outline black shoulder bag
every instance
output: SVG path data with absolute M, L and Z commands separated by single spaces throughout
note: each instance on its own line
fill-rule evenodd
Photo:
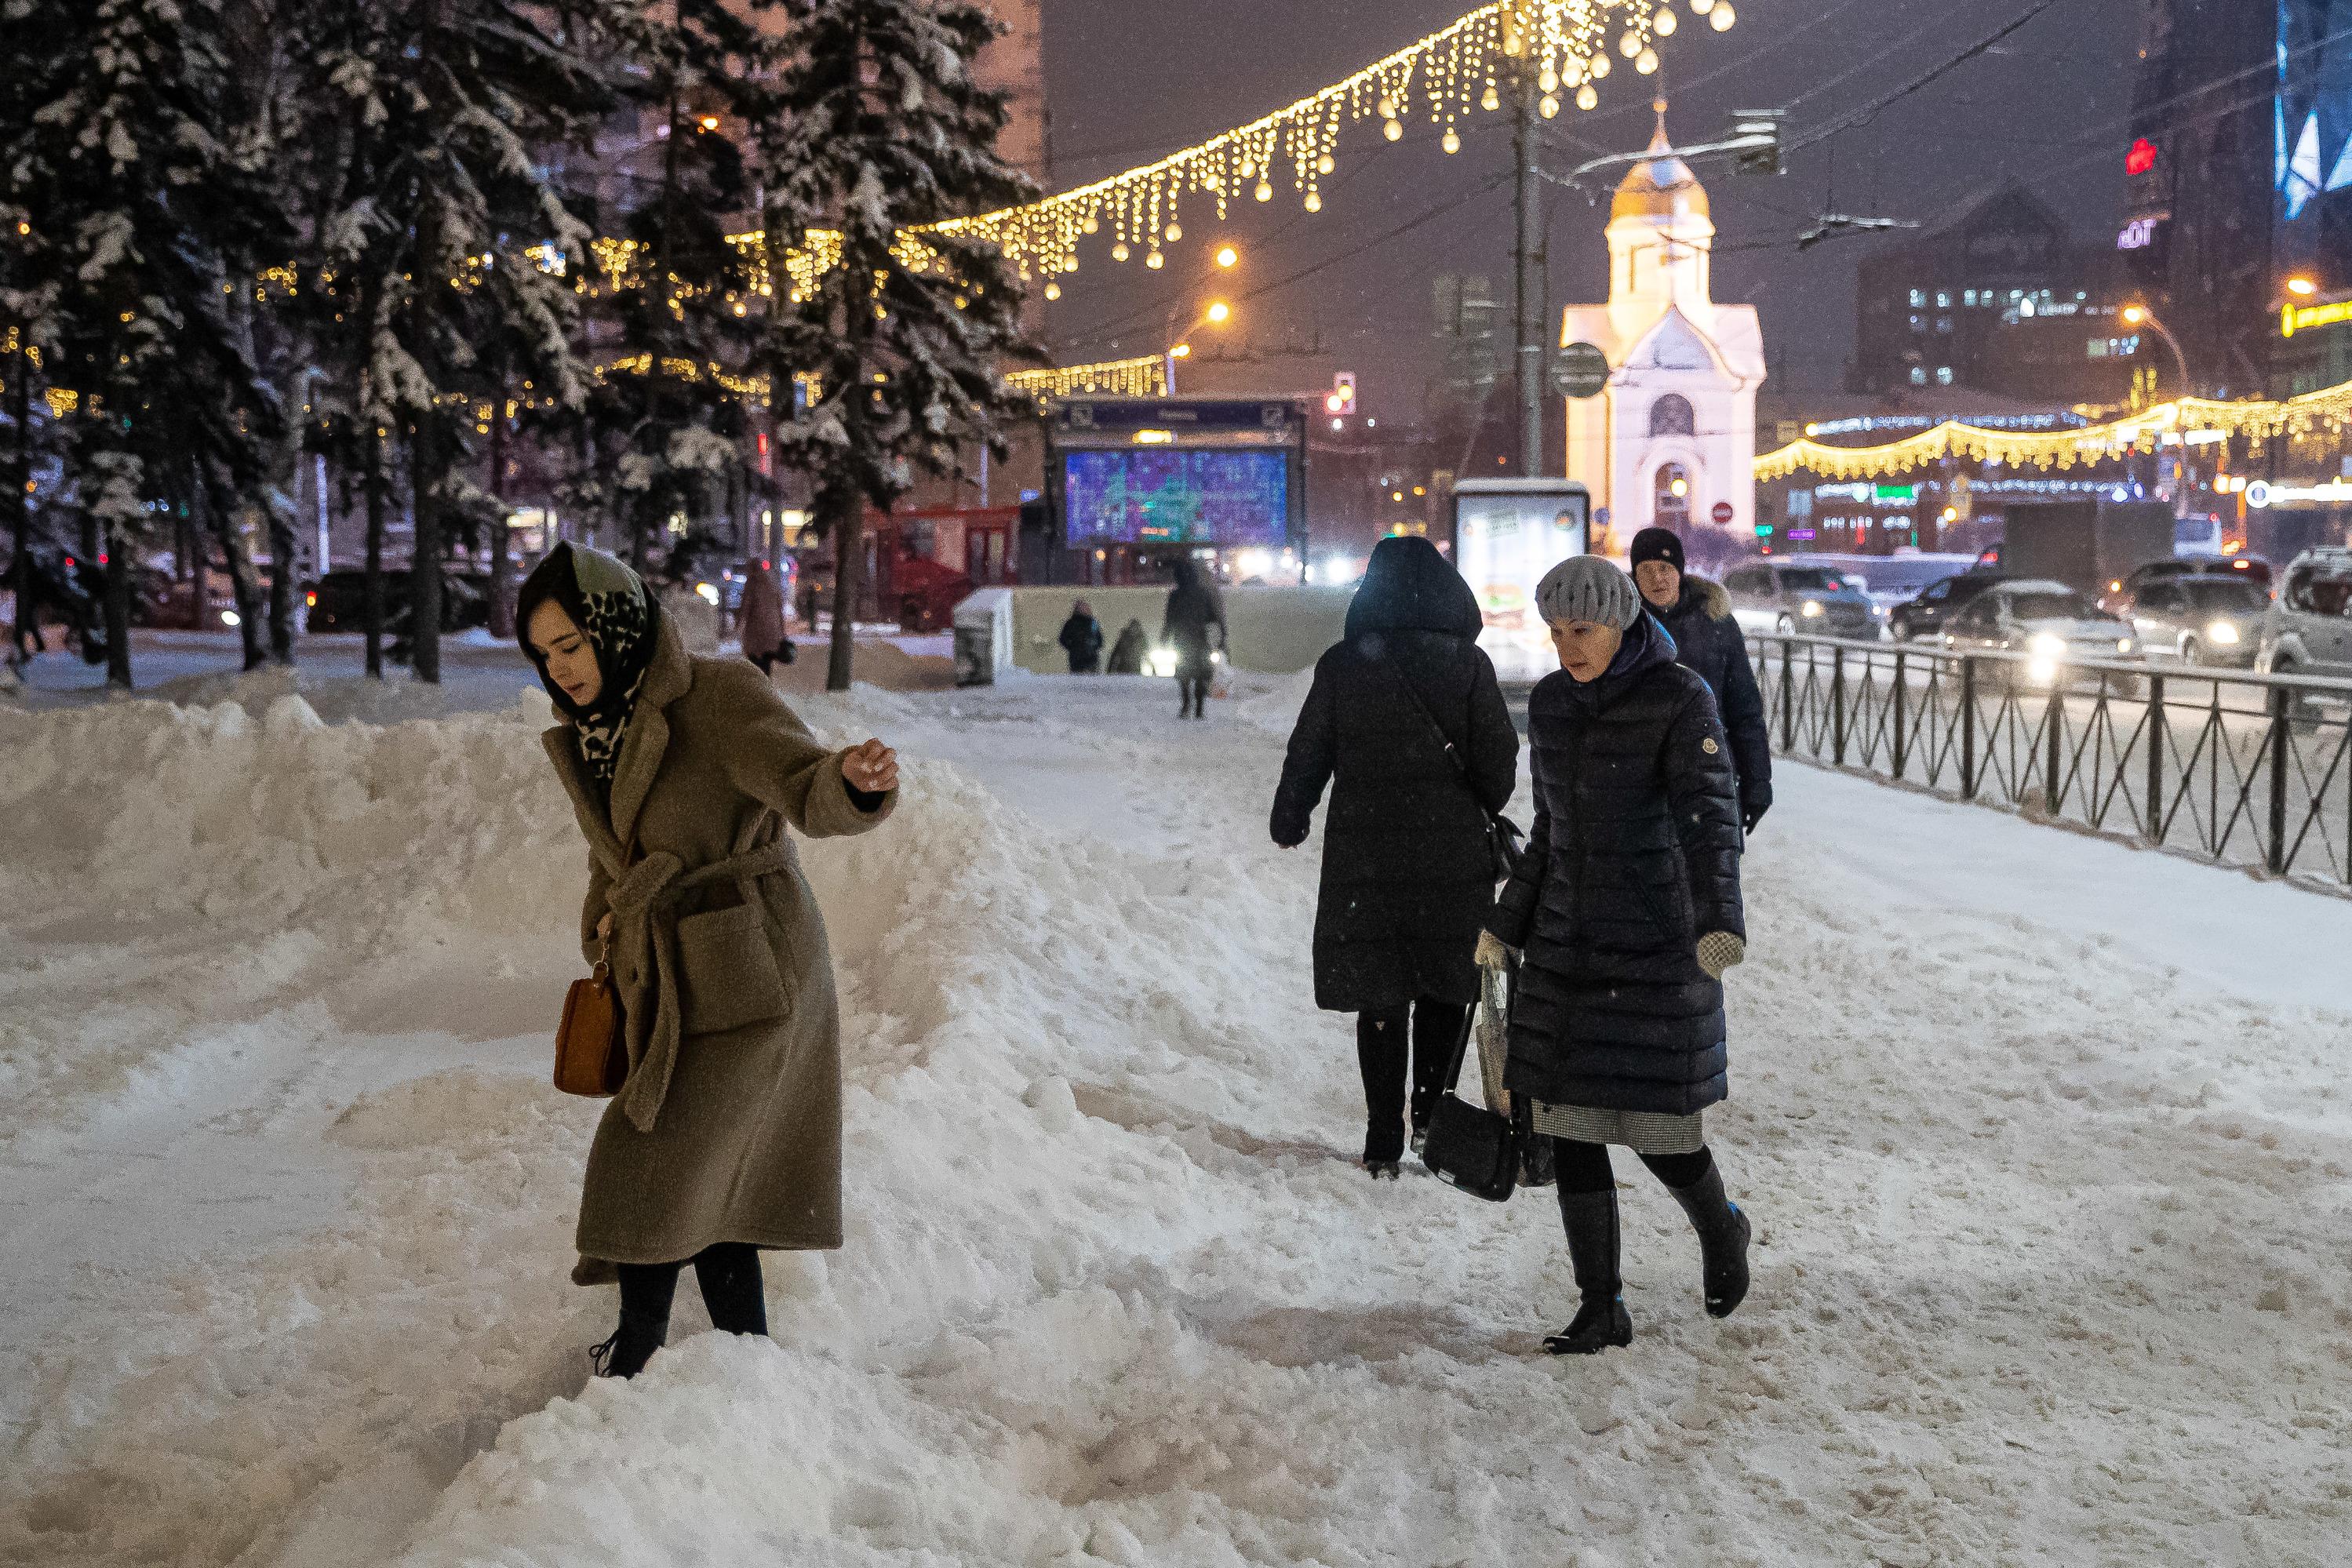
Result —
M 1499 812 L 1487 812 L 1486 825 L 1495 882 L 1508 880 L 1517 870 L 1524 836 L 1519 827 Z M 1477 793 L 1467 765 L 1451 737 L 1436 721 L 1402 671 L 1393 661 L 1386 661 L 1409 702 L 1435 737 L 1444 755 L 1475 805 Z
M 1443 1089 L 1431 1118 L 1422 1153 L 1423 1162 L 1435 1176 L 1469 1194 L 1494 1202 L 1510 1198 L 1519 1174 L 1522 1157 L 1519 1134 L 1510 1115 L 1464 1101 L 1455 1089 L 1478 1009 L 1469 1009 L 1443 1081 Z

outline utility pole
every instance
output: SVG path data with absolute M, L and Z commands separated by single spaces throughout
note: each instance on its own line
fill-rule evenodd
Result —
M 1516 363 L 1521 427 L 1521 476 L 1531 478 L 1544 476 L 1544 319 L 1549 267 L 1542 213 L 1541 176 L 1538 162 L 1540 141 L 1538 82 L 1523 54 L 1516 76 L 1515 156 L 1517 160 L 1516 234 L 1517 329 Z

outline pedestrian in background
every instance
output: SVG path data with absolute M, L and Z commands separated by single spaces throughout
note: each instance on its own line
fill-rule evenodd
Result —
M 1720 718 L 1728 735 L 1737 779 L 1743 831 L 1752 832 L 1772 802 L 1771 767 L 1768 719 L 1742 632 L 1733 616 L 1727 592 L 1716 581 L 1686 572 L 1683 540 L 1670 529 L 1654 527 L 1637 532 L 1630 549 L 1633 577 L 1650 612 L 1657 617 L 1674 639 L 1677 661 L 1704 678 L 1716 695 Z
M 1479 995 L 1475 946 L 1494 904 L 1496 871 L 1488 824 L 1515 789 L 1518 743 L 1490 660 L 1475 643 L 1483 620 L 1469 585 L 1424 538 L 1397 537 L 1378 545 L 1347 613 L 1344 639 L 1321 656 L 1291 737 L 1269 823 L 1276 844 L 1299 845 L 1328 782 L 1330 787 L 1313 950 L 1317 1006 L 1357 1014 L 1358 1054 L 1368 1111 L 1362 1161 L 1372 1176 L 1397 1176 L 1409 1129 L 1418 1149 L 1467 1012 Z
M 840 751 L 820 745 L 773 689 L 738 660 L 692 657 L 639 577 L 615 558 L 563 542 L 533 569 L 519 593 L 520 638 L 563 721 L 542 737 L 589 846 L 589 877 L 580 927 L 584 957 L 608 960 L 626 1019 L 627 1076 L 602 1118 L 587 1160 L 576 1238 L 581 1284 L 618 1278 L 622 1305 L 616 1332 L 593 1353 L 600 1374 L 632 1376 L 666 1340 L 677 1275 L 690 1260 L 716 1329 L 753 1335 L 768 1329 L 758 1250 L 832 1249 L 841 1245 L 841 1097 L 837 1006 L 824 924 L 785 827 L 813 837 L 866 832 L 887 819 L 896 800 L 897 758 L 877 739 Z
M 1166 599 L 1162 639 L 1173 647 L 1177 661 L 1176 674 L 1180 686 L 1180 716 L 1205 719 L 1205 703 L 1213 679 L 1214 652 L 1226 644 L 1226 629 L 1222 598 L 1194 560 L 1184 557 L 1174 563 L 1176 585 Z
M 765 674 L 771 674 L 776 662 L 792 663 L 795 653 L 785 626 L 784 605 L 781 590 L 765 561 L 752 561 L 748 568 L 741 602 L 741 628 L 740 645 L 743 654 Z
M 1721 975 L 1745 956 L 1738 800 L 1725 732 L 1706 683 L 1676 662 L 1672 636 L 1647 612 L 1633 582 L 1607 560 L 1587 555 L 1559 563 L 1541 580 L 1536 598 L 1563 665 L 1534 688 L 1528 716 L 1536 813 L 1530 841 L 1478 945 L 1479 964 L 1500 968 L 1519 952 L 1504 1081 L 1515 1102 L 1530 1100 L 1533 1129 L 1554 1139 L 1559 1198 L 1580 1304 L 1570 1324 L 1544 1342 L 1551 1354 L 1589 1354 L 1631 1343 L 1631 1320 L 1622 1300 L 1617 1194 L 1606 1145 L 1629 1146 L 1673 1193 L 1700 1237 L 1706 1311 L 1725 1317 L 1747 1293 L 1749 1220 L 1729 1199 L 1704 1135 L 1702 1111 L 1727 1095 L 1727 1031 Z
M 1148 649 L 1148 633 L 1139 619 L 1131 619 L 1120 634 L 1110 652 L 1107 673 L 1113 674 L 1139 674 L 1143 673 Z
M 1103 632 L 1087 601 L 1081 599 L 1075 601 L 1070 614 L 1061 628 L 1058 641 L 1066 656 L 1070 674 L 1097 674 L 1104 643 Z

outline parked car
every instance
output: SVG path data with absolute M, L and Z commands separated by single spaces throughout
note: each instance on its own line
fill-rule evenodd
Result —
M 2259 585 L 2267 596 L 2274 579 L 2270 562 L 2260 558 L 2242 554 L 2229 557 L 2182 558 L 2149 562 L 2139 567 L 2119 580 L 2110 580 L 2101 606 L 2128 613 L 2126 606 L 2147 583 L 2161 580 L 2185 578 L 2210 578 L 2249 581 Z
M 2264 620 L 2256 667 L 2264 673 L 2342 678 L 2352 677 L 2352 549 L 2338 547 L 2312 549 L 2295 558 L 2285 571 L 2284 584 Z M 2307 697 L 2303 705 L 2307 712 L 2314 703 Z
M 357 633 L 365 632 L 365 572 L 355 570 L 331 570 L 305 587 L 304 597 L 308 613 L 308 631 L 316 633 Z M 445 633 L 488 625 L 489 581 L 487 573 L 448 573 L 444 578 L 441 622 Z M 405 634 L 410 617 L 408 571 L 404 566 L 383 572 L 386 632 L 396 636 Z
M 2133 655 L 2138 645 L 2128 623 L 2101 609 L 2087 596 L 2054 580 L 2006 580 L 1984 591 L 1947 622 L 1943 645 L 1955 652 L 2006 652 L 2028 655 L 2021 664 L 2005 664 L 1996 680 L 2044 687 L 2068 681 L 2070 668 L 2084 661 L 2112 662 Z M 2133 690 L 2137 683 L 2108 676 L 2109 690 Z
M 1973 571 L 1942 579 L 1922 591 L 1916 598 L 1891 609 L 1887 631 L 1894 641 L 1902 642 L 1940 638 L 1948 621 L 1989 590 L 2009 580 L 1994 573 Z
M 2266 589 L 2245 574 L 2174 573 L 2145 578 L 2134 591 L 2119 596 L 2114 611 L 2129 622 L 2146 656 L 2175 658 L 2191 666 L 2250 668 L 2255 660 L 2270 601 Z
M 1870 598 L 1834 570 L 1793 562 L 1762 561 L 1745 564 L 1727 572 L 1724 581 L 1738 622 L 1745 632 L 1788 633 L 1801 632 L 1814 635 L 1876 639 L 1879 627 Z

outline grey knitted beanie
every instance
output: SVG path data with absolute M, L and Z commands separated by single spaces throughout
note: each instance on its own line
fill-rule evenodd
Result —
M 1640 600 L 1633 581 L 1621 570 L 1601 556 L 1584 555 L 1563 559 L 1548 571 L 1538 585 L 1536 600 L 1539 613 L 1548 625 L 1574 621 L 1610 624 L 1622 630 L 1630 629 L 1640 616 Z

